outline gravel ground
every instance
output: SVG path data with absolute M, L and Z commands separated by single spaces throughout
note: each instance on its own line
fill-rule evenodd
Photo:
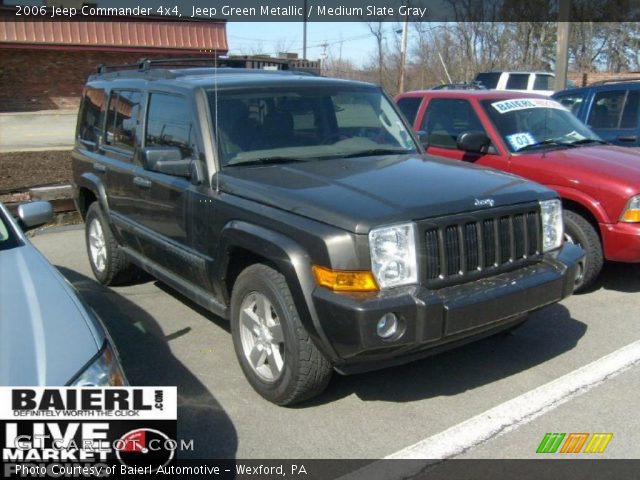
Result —
M 62 151 L 11 152 L 0 153 L 0 194 L 18 191 L 37 186 L 65 184 L 69 183 L 71 179 L 71 156 L 70 151 L 64 150 Z

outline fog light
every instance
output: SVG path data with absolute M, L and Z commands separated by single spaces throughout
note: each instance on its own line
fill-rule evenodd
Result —
M 377 323 L 377 334 L 383 339 L 389 339 L 395 336 L 398 331 L 398 320 L 397 316 L 393 313 L 387 313 L 381 317 Z

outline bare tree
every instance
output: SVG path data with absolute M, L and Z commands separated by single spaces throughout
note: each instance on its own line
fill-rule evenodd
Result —
M 377 59 L 378 77 L 378 83 L 383 84 L 384 53 L 384 21 L 379 21 L 377 22 L 366 22 L 366 24 L 369 29 L 371 33 L 375 38 L 376 42 Z

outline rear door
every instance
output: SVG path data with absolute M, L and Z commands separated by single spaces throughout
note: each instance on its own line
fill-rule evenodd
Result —
M 138 200 L 132 187 L 132 181 L 135 174 L 135 170 L 140 168 L 136 161 L 139 148 L 140 119 L 143 96 L 141 90 L 127 89 L 115 89 L 110 92 L 107 110 L 104 140 L 100 147 L 101 160 L 93 166 L 107 178 L 108 188 L 108 198 L 111 218 L 123 245 L 136 249 L 140 248 L 135 230 L 132 226 L 137 220 L 138 210 Z
M 600 90 L 595 93 L 591 103 L 586 124 L 604 140 L 616 145 L 636 147 L 640 145 L 640 139 L 638 133 L 640 108 L 640 90 L 625 88 L 614 88 L 605 90 Z

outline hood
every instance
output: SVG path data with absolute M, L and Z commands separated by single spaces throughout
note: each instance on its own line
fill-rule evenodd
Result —
M 73 289 L 33 246 L 28 241 L 25 245 L 0 252 L 0 385 L 64 385 L 85 366 L 99 350 L 104 340 L 104 330 L 80 302 Z
M 602 186 L 602 182 L 609 180 L 618 186 L 624 184 L 624 188 L 631 188 L 637 192 L 640 188 L 640 150 L 632 148 L 620 147 L 608 145 L 597 145 L 555 150 L 544 153 L 545 161 L 554 163 L 554 169 L 558 169 L 563 172 L 562 175 L 571 178 L 585 176 L 595 178 L 598 185 Z
M 452 161 L 430 156 L 415 155 L 385 156 L 322 160 L 274 165 L 225 168 L 220 177 L 220 186 L 224 191 L 319 221 L 355 233 L 366 234 L 374 226 L 466 212 L 481 209 L 476 204 L 477 200 L 491 199 L 496 207 L 552 198 L 556 195 L 546 188 L 518 177 L 458 161 Z

